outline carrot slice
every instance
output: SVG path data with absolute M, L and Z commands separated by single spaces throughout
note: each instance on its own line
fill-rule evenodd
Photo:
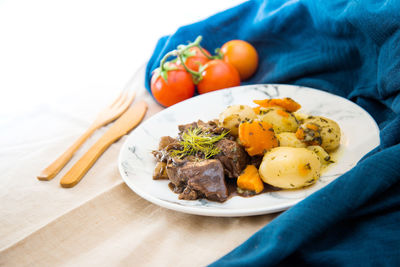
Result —
M 281 115 L 283 117 L 289 117 L 289 113 L 285 112 L 287 111 L 281 110 L 277 110 L 277 114 Z
M 290 112 L 294 112 L 301 108 L 301 105 L 292 99 L 290 98 L 285 98 L 281 99 L 271 99 L 257 100 L 253 100 L 254 103 L 257 104 L 262 107 L 270 107 L 277 106 L 281 107 Z
M 247 152 L 250 156 L 261 155 L 265 153 L 268 150 L 274 147 L 278 146 L 278 140 L 275 135 L 274 131 L 271 124 L 267 122 L 259 121 L 253 120 L 255 121 L 243 122 L 239 125 L 239 139 L 241 143 L 245 148 Z
M 253 191 L 257 193 L 259 193 L 264 190 L 264 185 L 259 175 L 257 168 L 253 165 L 247 165 L 247 166 L 237 180 L 237 186 L 242 189 L 247 190 Z
M 307 126 L 306 127 L 309 129 L 313 130 L 314 131 L 318 131 L 319 129 L 318 125 L 309 123 L 305 125 Z
M 253 110 L 256 114 L 260 114 L 261 107 L 259 106 L 257 107 L 253 107 Z
M 298 129 L 295 134 L 297 138 L 298 139 L 300 140 L 304 140 L 305 138 L 305 134 L 303 129 L 299 128 Z

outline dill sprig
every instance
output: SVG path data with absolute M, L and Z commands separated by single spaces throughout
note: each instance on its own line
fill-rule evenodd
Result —
M 182 133 L 181 138 L 180 144 L 183 148 L 180 150 L 171 150 L 171 156 L 181 158 L 192 155 L 196 155 L 200 152 L 207 159 L 219 153 L 220 149 L 214 145 L 217 142 L 224 138 L 227 134 L 229 133 L 225 131 L 219 135 L 213 134 L 215 133 L 205 132 L 199 127 L 193 129 L 191 128 Z

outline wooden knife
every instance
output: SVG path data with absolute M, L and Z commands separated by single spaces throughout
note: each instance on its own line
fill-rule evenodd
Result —
M 94 145 L 83 155 L 61 179 L 60 184 L 63 187 L 69 188 L 75 186 L 83 177 L 97 160 L 110 145 L 126 134 L 138 125 L 142 120 L 147 110 L 147 104 L 144 100 L 136 104 L 130 108 L 118 119 L 114 123 Z

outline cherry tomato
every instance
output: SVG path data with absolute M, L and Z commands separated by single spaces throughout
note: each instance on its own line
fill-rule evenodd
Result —
M 176 64 L 171 63 L 167 66 L 178 68 L 175 70 L 171 70 L 167 72 L 167 82 L 163 79 L 161 75 L 154 73 L 151 80 L 151 91 L 155 99 L 163 106 L 168 107 L 189 98 L 193 96 L 195 91 L 195 86 L 193 82 L 191 74 L 190 74 L 184 70 L 183 66 Z
M 205 55 L 201 52 L 200 48 L 199 48 L 195 46 L 188 49 L 188 53 L 191 54 L 195 54 L 191 56 L 184 56 L 186 60 L 184 61 L 186 66 L 191 70 L 198 72 L 199 68 L 200 65 L 205 65 L 210 59 Z M 203 51 L 206 52 L 207 55 L 211 57 L 211 55 L 208 51 L 203 48 Z
M 198 92 L 201 94 L 217 90 L 226 88 L 240 85 L 240 77 L 238 71 L 230 64 L 222 60 L 216 59 L 208 62 L 205 66 L 205 70 L 201 73 L 202 77 L 201 81 L 197 85 Z
M 256 49 L 249 43 L 245 41 L 241 40 L 231 40 L 224 44 L 221 48 L 221 52 L 223 55 L 223 60 L 227 62 L 232 64 L 238 71 L 240 75 L 241 80 L 245 80 L 249 78 L 254 74 L 257 69 L 258 65 L 258 55 Z

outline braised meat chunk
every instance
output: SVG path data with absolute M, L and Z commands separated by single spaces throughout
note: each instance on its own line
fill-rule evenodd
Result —
M 160 140 L 158 150 L 167 149 L 172 146 L 177 145 L 178 141 L 176 139 L 169 136 L 162 136 Z
M 207 159 L 209 160 L 195 161 L 186 161 L 183 165 L 177 166 L 174 164 L 168 164 L 166 169 L 169 179 L 174 186 L 178 188 L 176 191 L 181 192 L 178 198 L 183 199 L 192 200 L 204 197 L 210 200 L 222 202 L 228 198 L 228 192 L 224 177 L 224 168 L 221 162 L 215 159 Z
M 212 121 L 204 122 L 201 120 L 196 121 L 198 122 L 194 122 L 187 124 L 177 126 L 181 134 L 182 133 L 188 130 L 198 128 L 204 132 L 208 132 L 216 134 L 220 134 L 227 131 L 228 130 L 224 128 L 219 126 L 217 122 L 218 121 Z
M 216 147 L 221 151 L 217 154 L 214 158 L 220 160 L 224 167 L 225 174 L 230 178 L 237 178 L 248 163 L 249 159 L 245 150 L 237 142 L 227 139 L 223 139 L 216 143 Z
M 167 162 L 171 159 L 170 155 L 168 151 L 172 149 L 179 149 L 181 146 L 178 140 L 169 136 L 162 136 L 160 140 L 158 150 L 154 150 L 152 153 L 159 163 L 160 162 Z M 156 176 L 158 175 L 154 175 L 153 178 Z
M 168 179 L 168 176 L 166 172 L 166 163 L 161 161 L 159 162 L 157 162 L 156 166 L 153 172 L 153 179 L 156 180 Z

